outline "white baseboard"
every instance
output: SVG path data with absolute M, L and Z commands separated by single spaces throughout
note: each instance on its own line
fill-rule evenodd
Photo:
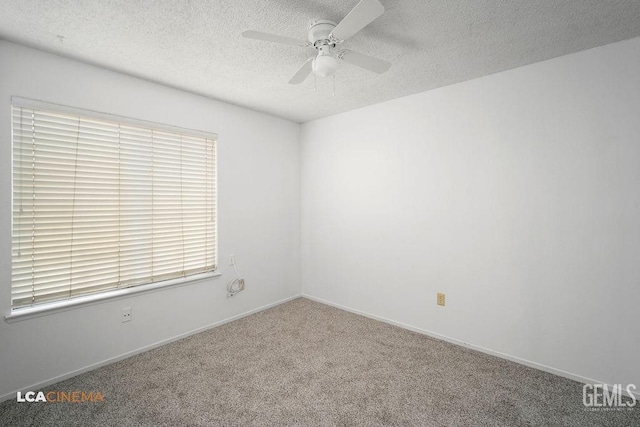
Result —
M 372 319 L 396 326 L 457 345 L 478 351 L 536 369 L 566 378 L 585 384 L 606 384 L 606 383 L 568 372 L 535 362 L 493 350 L 473 344 L 417 327 L 352 308 L 326 300 L 302 293 L 301 297 L 317 302 Z M 633 393 L 637 400 L 640 400 L 640 392 Z M 622 393 L 630 397 L 626 390 L 622 389 Z M 609 385 L 609 389 L 612 389 L 612 385 Z
M 301 293 L 269 304 L 257 308 L 210 324 L 175 336 L 137 349 L 96 363 L 38 383 L 30 385 L 6 394 L 0 396 L 0 402 L 11 398 L 15 398 L 18 391 L 22 391 L 27 390 L 34 391 L 50 385 L 93 370 L 139 354 L 147 351 L 196 334 L 265 310 L 279 305 L 301 297 Z

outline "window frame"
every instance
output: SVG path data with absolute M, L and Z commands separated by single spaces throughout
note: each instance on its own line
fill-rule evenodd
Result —
M 11 313 L 5 316 L 5 320 L 10 323 L 85 306 L 148 292 L 195 283 L 221 276 L 218 260 L 218 250 L 219 240 L 218 236 L 217 175 L 217 155 L 213 174 L 214 192 L 212 201 L 215 214 L 214 226 L 215 240 L 213 244 L 215 256 L 215 270 L 207 272 L 200 273 L 123 288 L 107 290 L 95 293 L 73 297 L 68 299 L 42 302 L 31 306 L 11 307 Z M 218 138 L 216 133 L 173 126 L 160 123 L 94 111 L 89 109 L 78 108 L 42 101 L 13 96 L 11 96 L 11 107 L 17 107 L 47 110 L 89 118 L 163 131 L 210 139 L 217 142 Z M 13 169 L 14 165 L 14 143 L 13 126 L 11 126 L 11 207 L 13 212 L 15 194 Z M 11 234 L 13 234 L 14 226 L 14 218 L 11 214 Z M 11 280 L 9 288 L 12 289 L 13 284 Z M 13 260 L 10 265 L 13 270 Z

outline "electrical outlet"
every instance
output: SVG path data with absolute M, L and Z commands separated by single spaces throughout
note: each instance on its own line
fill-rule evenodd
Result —
M 128 322 L 132 320 L 132 307 L 122 308 L 121 318 L 121 322 Z
M 229 266 L 234 266 L 235 264 L 235 254 L 234 256 L 233 254 L 229 256 Z
M 445 294 L 443 293 L 437 293 L 437 305 L 441 306 L 445 306 Z

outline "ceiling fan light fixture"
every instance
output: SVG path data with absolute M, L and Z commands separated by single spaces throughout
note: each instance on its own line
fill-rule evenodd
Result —
M 337 68 L 338 64 L 337 59 L 333 56 L 326 54 L 320 54 L 313 62 L 313 70 L 316 75 L 322 77 L 326 77 L 334 74 Z

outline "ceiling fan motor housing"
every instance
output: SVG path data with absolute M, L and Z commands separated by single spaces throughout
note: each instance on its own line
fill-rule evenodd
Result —
M 315 45 L 316 42 L 326 40 L 328 41 L 330 38 L 329 36 L 333 30 L 336 26 L 336 22 L 325 20 L 319 20 L 313 22 L 310 26 L 308 33 L 308 41 Z

